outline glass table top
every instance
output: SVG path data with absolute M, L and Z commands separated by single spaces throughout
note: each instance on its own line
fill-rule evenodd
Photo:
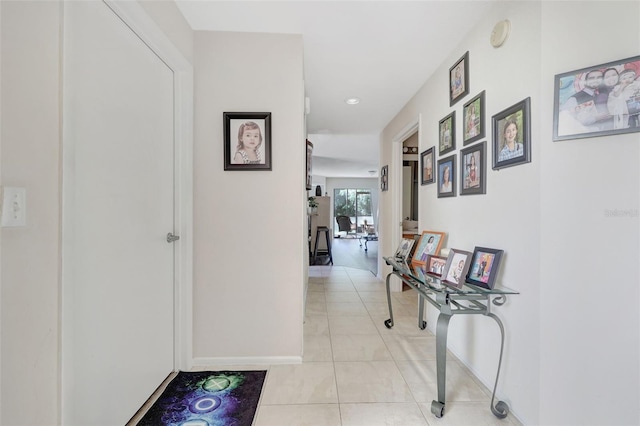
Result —
M 426 289 L 439 292 L 446 292 L 454 294 L 470 294 L 483 295 L 520 294 L 516 291 L 502 286 L 496 286 L 492 289 L 485 288 L 465 282 L 459 289 L 454 283 L 448 283 L 439 276 L 434 274 L 429 273 L 422 267 L 418 265 L 408 264 L 404 261 L 393 257 L 383 257 L 384 260 L 398 272 L 411 278 L 419 284 L 426 287 Z

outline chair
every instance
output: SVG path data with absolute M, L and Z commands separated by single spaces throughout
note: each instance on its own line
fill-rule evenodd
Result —
M 357 233 L 354 225 L 351 221 L 350 217 L 346 216 L 336 216 L 336 220 L 339 228 L 339 232 L 346 232 L 346 238 L 350 235 L 357 236 Z

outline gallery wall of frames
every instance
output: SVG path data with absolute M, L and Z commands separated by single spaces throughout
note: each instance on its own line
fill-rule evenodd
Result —
M 449 105 L 452 109 L 437 122 L 438 144 L 430 147 L 420 153 L 421 185 L 437 184 L 437 198 L 486 194 L 489 189 L 487 180 L 489 163 L 493 171 L 526 165 L 532 161 L 531 112 L 531 98 L 527 97 L 498 111 L 487 111 L 486 100 L 490 94 L 485 90 L 471 91 L 470 52 L 466 51 L 449 69 Z M 640 131 L 640 55 L 559 74 L 554 78 L 553 119 L 553 141 L 559 142 L 567 140 L 628 133 Z M 415 240 L 403 239 L 395 254 L 396 258 L 403 259 L 413 267 L 422 267 L 426 273 L 441 277 L 443 282 L 456 288 L 469 284 L 492 289 L 503 253 L 501 249 L 477 247 L 472 252 L 451 248 L 444 257 L 439 255 L 445 232 L 424 231 Z M 385 172 L 381 186 L 386 189 L 387 177 Z M 490 131 L 486 117 L 491 117 Z

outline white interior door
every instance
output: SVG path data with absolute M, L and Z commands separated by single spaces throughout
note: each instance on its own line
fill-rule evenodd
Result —
M 174 246 L 166 241 L 167 233 L 174 230 L 174 97 L 172 72 L 104 2 L 65 2 L 63 79 L 64 101 L 63 232 L 63 425 L 124 425 L 174 367 Z

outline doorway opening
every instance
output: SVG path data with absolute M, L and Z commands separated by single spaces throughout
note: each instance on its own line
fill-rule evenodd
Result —
M 345 189 L 334 189 L 334 218 L 341 216 L 345 216 L 349 217 L 351 224 L 351 231 L 346 231 L 336 227 L 335 237 L 341 237 L 345 231 L 348 237 L 351 234 L 356 235 L 370 232 L 375 226 L 372 212 L 371 191 L 368 189 L 360 189 L 349 188 Z

